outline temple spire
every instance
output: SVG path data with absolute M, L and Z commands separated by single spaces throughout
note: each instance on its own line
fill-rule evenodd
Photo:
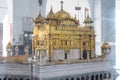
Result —
M 39 15 L 37 16 L 41 16 L 41 11 L 39 11 Z
M 61 1 L 61 10 L 63 10 L 63 1 Z
M 53 13 L 52 6 L 51 4 L 51 8 L 50 12 Z

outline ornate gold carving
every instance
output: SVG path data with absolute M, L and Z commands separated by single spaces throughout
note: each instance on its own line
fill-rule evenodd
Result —
M 75 17 L 75 19 L 71 18 L 70 14 L 63 10 L 62 6 L 61 9 L 61 10 L 54 14 L 51 7 L 51 11 L 48 14 L 46 18 L 45 17 L 43 21 L 45 21 L 44 24 L 39 22 L 39 24 L 43 25 L 44 26 L 39 26 L 39 27 L 35 25 L 35 27 L 33 27 L 33 34 L 37 35 L 35 37 L 35 39 L 33 36 L 33 45 L 34 49 L 36 49 L 40 51 L 42 50 L 46 50 L 48 54 L 48 58 L 51 59 L 52 57 L 53 51 L 54 49 L 61 50 L 61 49 L 66 51 L 66 50 L 79 49 L 81 57 L 83 54 L 83 50 L 87 50 L 86 51 L 91 53 L 91 55 L 92 55 L 96 54 L 92 52 L 95 52 L 95 38 L 94 34 L 95 35 L 92 23 L 93 23 L 92 19 L 88 16 L 85 20 L 85 22 L 84 20 L 85 25 L 84 27 L 79 25 L 78 21 Z M 45 45 L 45 47 L 42 47 L 42 45 L 36 43 L 39 42 Z M 45 29 L 40 29 L 43 27 Z M 40 20 L 41 21 L 43 18 L 40 19 Z M 39 48 L 35 47 L 38 46 Z

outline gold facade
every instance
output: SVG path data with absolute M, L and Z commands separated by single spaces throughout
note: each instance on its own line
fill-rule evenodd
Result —
M 70 14 L 68 12 L 64 11 L 63 6 L 63 2 L 61 2 L 61 10 L 56 13 L 53 13 L 52 8 L 52 6 L 50 11 L 46 17 L 47 18 L 43 18 L 40 13 L 39 16 L 34 20 L 35 24 L 34 28 L 33 26 L 33 31 L 34 37 L 33 35 L 32 43 L 33 53 L 34 53 L 38 56 L 36 57 L 40 57 L 41 51 L 45 51 L 43 52 L 47 54 L 46 55 L 48 60 L 53 60 L 54 55 L 53 57 L 54 50 L 63 50 L 65 54 L 68 53 L 70 53 L 71 50 L 76 50 L 76 48 L 79 52 L 79 59 L 85 59 L 89 57 L 90 58 L 94 58 L 96 56 L 95 53 L 95 34 L 93 26 L 93 22 L 89 15 L 88 15 L 84 21 L 84 26 L 81 26 L 76 18 L 76 16 L 73 18 L 71 18 Z

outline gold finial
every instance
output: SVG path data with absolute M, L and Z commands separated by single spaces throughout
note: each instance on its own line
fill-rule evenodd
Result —
M 61 10 L 63 10 L 63 1 L 61 1 Z
M 104 43 L 103 44 L 101 48 L 110 48 L 110 45 L 106 42 Z
M 50 12 L 53 13 L 52 6 L 51 4 L 51 8 Z
M 76 15 L 75 13 L 74 18 L 76 21 Z
M 39 11 L 39 16 L 41 16 L 41 11 Z

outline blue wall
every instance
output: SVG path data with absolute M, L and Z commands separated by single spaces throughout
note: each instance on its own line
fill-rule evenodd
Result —
M 115 0 L 101 0 L 101 15 L 102 19 L 101 17 L 102 21 L 101 22 L 102 26 L 101 24 L 102 28 L 102 35 L 101 33 L 102 37 L 102 41 L 116 42 L 115 41 Z

